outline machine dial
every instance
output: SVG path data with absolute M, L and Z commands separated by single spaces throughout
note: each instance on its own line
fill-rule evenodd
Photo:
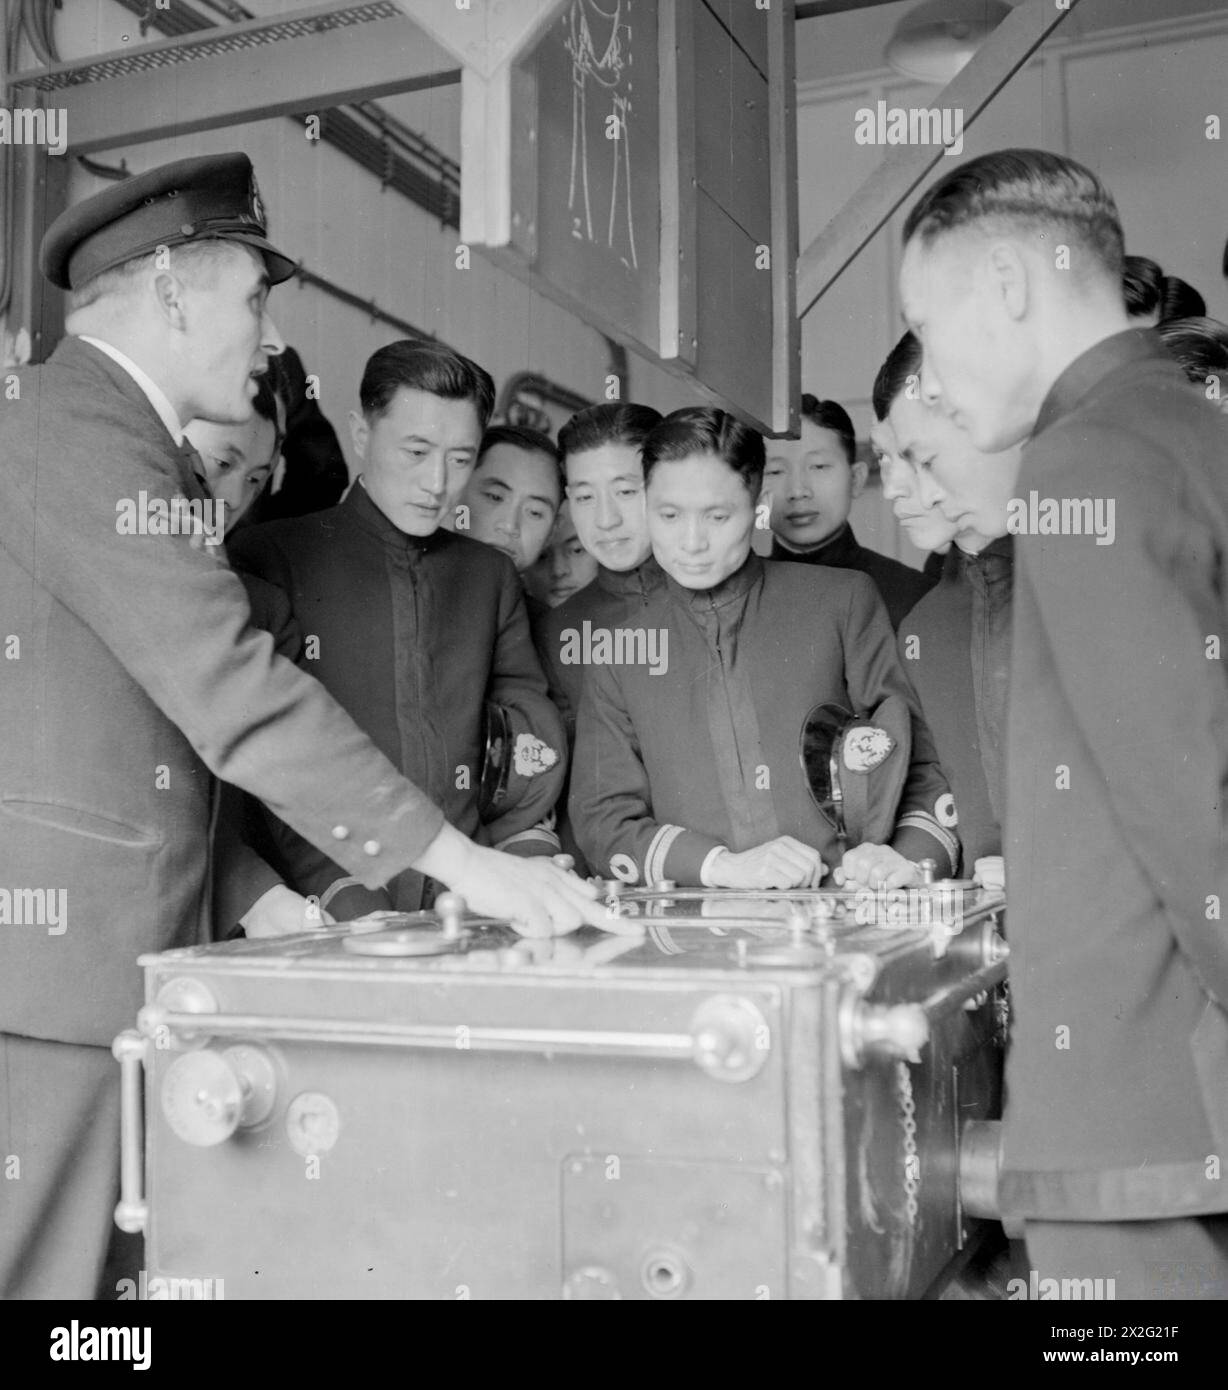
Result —
M 161 1085 L 161 1109 L 172 1131 L 185 1142 L 198 1147 L 210 1147 L 224 1142 L 241 1127 L 248 1128 L 262 1123 L 272 1111 L 276 1092 L 276 1075 L 272 1060 L 261 1049 L 246 1044 L 220 1051 L 210 1048 L 181 1055 L 168 1068 Z

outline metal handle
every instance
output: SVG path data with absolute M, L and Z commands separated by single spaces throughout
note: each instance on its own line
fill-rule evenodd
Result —
M 922 1002 L 887 1005 L 867 1003 L 854 988 L 846 991 L 839 1005 L 839 1028 L 842 1059 L 850 1069 L 860 1069 L 869 1054 L 918 1062 L 920 1050 L 930 1041 L 933 1025 L 960 1009 L 969 1001 L 990 990 L 1006 977 L 1007 961 L 1000 958 L 928 995 Z
M 258 1015 L 219 1014 L 207 1016 L 177 1013 L 148 1006 L 140 1012 L 140 1027 L 147 1036 L 154 1036 L 157 1029 L 203 1037 L 259 1036 L 262 1040 L 293 1041 L 326 1041 L 354 1045 L 384 1045 L 490 1051 L 567 1051 L 688 1059 L 695 1045 L 690 1033 L 654 1034 L 530 1028 L 523 1029 L 395 1023 Z
M 126 1030 L 113 1041 L 112 1051 L 121 1068 L 121 1092 L 120 1139 L 121 1146 L 120 1199 L 114 1214 L 115 1224 L 125 1233 L 139 1233 L 145 1231 L 148 1215 L 148 1204 L 143 1195 L 143 1166 L 144 1144 L 142 1103 L 143 1081 L 143 1065 L 147 1044 L 145 1038 L 133 1030 Z
M 733 996 L 712 996 L 697 1008 L 688 1033 L 643 1033 L 597 1030 L 456 1026 L 255 1015 L 185 1013 L 168 1010 L 156 1003 L 145 1006 L 138 1015 L 138 1027 L 147 1038 L 186 1033 L 197 1040 L 216 1037 L 257 1037 L 264 1041 L 297 1041 L 475 1051 L 565 1053 L 691 1061 L 719 1081 L 747 1081 L 762 1069 L 772 1044 L 764 1015 L 750 1000 Z

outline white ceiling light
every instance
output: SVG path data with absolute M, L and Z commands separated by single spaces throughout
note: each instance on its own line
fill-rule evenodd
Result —
M 1011 7 L 1002 0 L 925 0 L 901 19 L 887 45 L 885 56 L 891 67 L 901 74 L 924 82 L 946 84 L 966 65 L 986 37 L 1010 13 Z

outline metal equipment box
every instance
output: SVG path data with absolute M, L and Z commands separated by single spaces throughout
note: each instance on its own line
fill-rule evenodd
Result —
M 1003 898 L 963 885 L 940 885 L 894 894 L 633 890 L 611 897 L 612 910 L 642 923 L 642 934 L 523 939 L 502 923 L 466 918 L 457 899 L 441 899 L 436 910 L 265 941 L 241 941 L 144 957 L 147 1002 L 135 1030 L 116 1039 L 125 1089 L 122 1227 L 145 1232 L 149 1279 L 222 1282 L 225 1298 L 918 1298 L 942 1282 L 977 1221 L 961 1206 L 960 1135 L 999 1114 L 1002 1052 Z M 970 1143 L 964 1190 L 993 1186 Z

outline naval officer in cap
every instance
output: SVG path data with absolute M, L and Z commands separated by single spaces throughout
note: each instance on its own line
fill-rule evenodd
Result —
M 274 653 L 272 638 L 251 626 L 245 592 L 202 521 L 206 496 L 181 430 L 194 417 L 228 424 L 249 419 L 258 376 L 284 345 L 265 307 L 269 288 L 292 275 L 294 264 L 271 245 L 250 162 L 240 153 L 177 161 L 111 188 L 58 217 L 43 239 L 41 265 L 49 280 L 70 292 L 66 337 L 45 365 L 21 371 L 14 397 L 0 405 L 0 629 L 5 655 L 0 688 L 0 1165 L 0 1297 L 91 1297 L 99 1288 L 117 1192 L 119 1081 L 109 1044 L 143 1003 L 138 954 L 194 944 L 206 936 L 211 872 L 210 825 L 218 776 L 252 793 L 361 882 L 375 888 L 411 866 L 459 891 L 478 912 L 514 918 L 535 934 L 606 922 L 591 888 L 546 859 L 517 859 L 471 843 L 374 747 L 317 681 Z

